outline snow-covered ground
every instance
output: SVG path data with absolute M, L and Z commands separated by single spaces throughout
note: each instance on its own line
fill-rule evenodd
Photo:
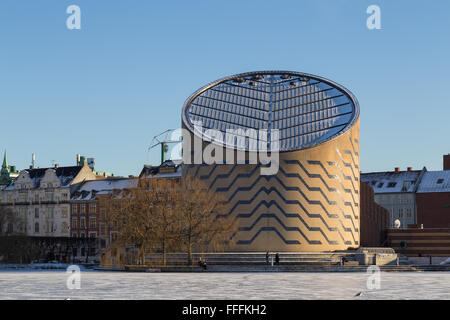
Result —
M 370 275 L 363 273 L 199 273 L 134 273 L 81 271 L 81 289 L 67 290 L 66 282 L 69 275 L 63 271 L 15 270 L 11 271 L 1 270 L 0 275 L 0 299 L 163 299 L 450 299 L 450 273 L 381 273 L 380 289 L 367 290 L 367 280 Z

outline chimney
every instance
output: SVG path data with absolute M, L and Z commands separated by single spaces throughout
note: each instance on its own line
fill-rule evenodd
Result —
M 54 168 L 55 166 L 55 168 L 59 168 L 59 164 L 55 164 Z
M 35 155 L 36 154 L 32 153 L 32 163 L 30 167 L 30 169 L 34 169 L 35 165 Z
M 443 156 L 443 170 L 450 170 L 450 154 L 448 154 Z
M 80 166 L 81 156 L 82 155 L 78 154 L 76 156 L 76 165 L 79 166 Z
M 407 167 L 407 171 L 411 172 L 413 169 L 412 167 Z
M 400 172 L 400 168 L 399 167 L 395 167 L 394 171 L 396 172 Z

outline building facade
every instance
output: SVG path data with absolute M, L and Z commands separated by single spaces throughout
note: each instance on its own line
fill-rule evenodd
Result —
M 449 170 L 439 171 L 430 171 L 426 172 L 418 189 L 416 194 L 417 214 L 417 224 L 422 228 L 450 228 L 450 168 Z
M 185 174 L 197 176 L 228 200 L 229 215 L 239 220 L 239 230 L 234 236 L 228 251 L 308 251 L 313 252 L 343 250 L 358 247 L 360 243 L 359 172 L 359 106 L 357 100 L 347 89 L 327 79 L 303 73 L 279 71 L 265 71 L 241 74 L 221 79 L 202 88 L 189 97 L 184 106 L 182 116 L 182 125 L 190 134 L 183 138 L 183 147 Z M 279 148 L 279 158 L 275 161 L 279 168 L 275 174 L 261 175 L 261 168 L 266 166 L 251 161 L 255 152 L 251 147 L 261 143 L 270 150 L 276 142 Z M 209 163 L 196 161 L 199 152 L 195 147 L 200 143 L 203 154 L 209 150 L 207 140 L 214 140 L 212 144 L 223 148 L 223 155 L 231 150 L 234 165 L 219 161 Z M 228 138 L 227 134 L 229 130 L 245 132 L 266 132 L 268 136 L 256 139 L 251 135 Z M 212 129 L 222 132 L 223 140 L 209 136 Z M 246 146 L 240 149 L 237 140 L 243 138 Z M 245 160 L 238 163 L 239 154 L 244 155 Z M 276 135 L 280 138 L 276 141 L 271 139 Z
M 394 228 L 396 220 L 400 221 L 400 228 L 408 228 L 408 226 L 417 225 L 416 193 L 426 169 L 418 170 L 413 170 L 409 168 L 405 171 L 401 171 L 398 167 L 393 171 L 383 172 L 365 173 L 361 174 L 361 180 L 374 189 L 374 201 L 389 211 L 390 215 L 390 227 Z
M 76 244 L 73 249 L 73 257 L 80 261 L 92 259 L 100 260 L 102 255 L 108 246 L 112 241 L 116 232 L 117 232 L 106 218 L 104 210 L 98 200 L 103 196 L 108 195 L 124 190 L 137 187 L 137 178 L 107 178 L 107 179 L 92 181 L 84 181 L 74 186 L 70 202 L 70 235 L 73 239 L 77 239 Z
M 96 178 L 89 166 L 82 166 L 43 168 L 22 170 L 12 184 L 0 191 L 2 204 L 13 211 L 17 219 L 14 226 L 9 226 L 19 233 L 37 237 L 70 237 L 70 207 L 69 203 L 71 191 L 73 185 L 84 180 L 95 180 Z
M 386 209 L 375 202 L 373 189 L 368 184 L 361 181 L 360 188 L 360 217 L 361 215 L 360 227 L 361 247 L 377 247 L 386 245 L 387 230 L 390 226 L 390 214 Z

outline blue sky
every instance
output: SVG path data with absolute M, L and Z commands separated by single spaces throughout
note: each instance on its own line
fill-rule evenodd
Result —
M 169 128 L 179 128 L 182 104 L 190 94 L 207 83 L 222 77 L 242 72 L 267 69 L 301 71 L 326 77 L 343 85 L 355 94 L 361 106 L 361 168 L 363 172 L 412 167 L 439 171 L 442 167 L 442 155 L 450 152 L 449 134 L 450 104 L 450 36 L 450 1 L 311 0 L 281 1 L 199 1 L 63 1 L 1 0 L 0 7 L 0 90 L 1 121 L 0 152 L 7 150 L 10 163 L 21 169 L 29 167 L 33 151 L 40 167 L 50 166 L 53 160 L 61 165 L 74 165 L 76 153 L 96 158 L 97 169 L 111 171 L 119 175 L 137 174 L 148 160 L 147 150 L 153 136 Z M 366 25 L 366 7 L 375 3 L 381 7 L 381 30 L 367 30 Z M 71 3 L 81 7 L 81 30 L 67 30 L 66 25 L 66 9 Z M 155 151 L 151 156 L 155 164 L 160 157 Z

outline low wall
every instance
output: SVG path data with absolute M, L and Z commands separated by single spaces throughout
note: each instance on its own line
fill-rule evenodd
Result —
M 431 256 L 436 257 L 450 257 L 450 228 L 440 228 L 418 229 L 408 228 L 410 229 L 389 229 L 387 232 L 387 244 L 397 252 L 409 257 L 427 257 Z

